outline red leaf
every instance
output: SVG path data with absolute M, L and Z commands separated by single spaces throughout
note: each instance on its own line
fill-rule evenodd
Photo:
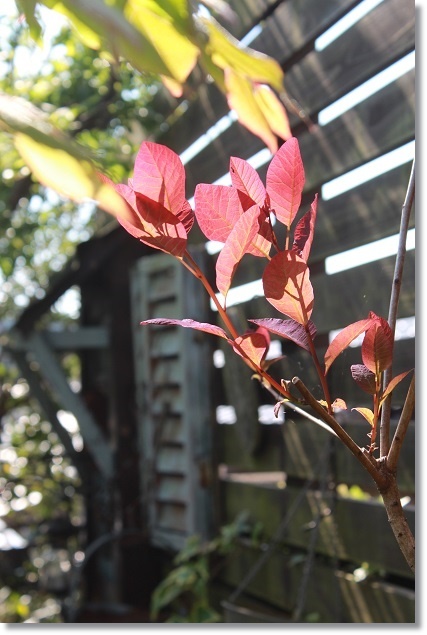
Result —
M 392 392 L 395 388 L 411 371 L 410 370 L 400 374 L 392 379 L 387 386 L 381 398 L 380 406 L 381 406 L 386 397 Z
M 231 187 L 217 185 L 199 184 L 195 190 L 195 213 L 200 229 L 209 240 L 214 240 L 222 242 L 226 242 L 229 235 L 242 213 L 242 209 L 240 203 L 237 191 Z
M 280 148 L 274 156 L 267 170 L 266 185 L 266 189 L 270 198 L 271 206 L 278 220 L 284 224 L 289 228 L 300 206 L 302 193 L 305 181 L 305 175 L 298 142 L 295 137 L 290 137 Z
M 139 239 L 147 244 L 178 257 L 182 257 L 186 248 L 187 242 L 187 234 L 184 226 L 180 221 L 178 217 L 164 207 L 162 204 L 145 197 L 137 192 L 136 197 L 136 203 L 137 211 L 142 221 L 143 227 L 147 234 Z
M 264 272 L 263 279 L 264 293 L 266 298 L 277 310 L 303 325 L 308 324 L 313 308 L 314 298 L 313 289 L 309 277 L 309 270 L 306 263 L 293 251 L 288 250 L 280 252 L 274 256 L 268 264 Z
M 194 223 L 194 213 L 189 203 L 186 199 L 180 212 L 176 214 L 177 218 L 181 221 L 185 228 L 187 235 L 188 235 Z
M 273 239 L 273 235 L 271 225 L 269 219 L 267 219 L 263 210 L 261 210 L 260 215 L 260 225 L 259 229 L 247 251 L 248 253 L 257 257 L 265 257 L 269 256 Z
M 376 381 L 375 374 L 371 371 L 363 364 L 351 365 L 351 373 L 353 378 L 359 386 L 362 389 L 366 392 L 373 395 L 376 393 Z
M 266 194 L 265 188 L 256 170 L 248 163 L 244 160 L 236 157 L 230 157 L 230 173 L 233 186 L 238 190 L 239 197 L 244 211 L 253 205 L 257 203 L 260 207 L 264 206 Z
M 178 155 L 167 147 L 153 142 L 142 142 L 135 161 L 134 174 L 131 187 L 137 192 L 142 194 L 146 197 L 160 203 L 168 210 L 177 215 L 181 212 L 185 202 L 185 172 L 184 167 Z
M 256 366 L 260 367 L 268 351 L 270 342 L 268 338 L 259 330 L 245 334 L 237 339 L 232 343 L 234 351 L 242 357 L 245 357 L 241 351 L 245 353 L 246 357 L 250 359 Z
M 325 373 L 327 373 L 331 365 L 334 361 L 351 343 L 355 339 L 369 328 L 375 320 L 374 318 L 370 317 L 369 318 L 352 323 L 343 329 L 334 339 L 330 344 L 324 356 L 325 364 Z
M 364 364 L 374 373 L 380 373 L 392 365 L 393 345 L 394 340 L 392 331 L 387 321 L 383 318 L 377 316 L 373 323 L 367 331 L 363 342 L 361 351 Z
M 316 219 L 318 195 L 316 194 L 310 209 L 301 219 L 296 226 L 294 234 L 294 240 L 292 249 L 296 251 L 299 256 L 307 263 L 310 252 L 314 236 L 314 228 Z
M 218 290 L 225 296 L 226 296 L 231 285 L 231 282 L 238 264 L 247 251 L 259 229 L 259 219 L 260 211 L 259 206 L 255 205 L 238 219 L 225 244 L 218 257 L 216 264 L 216 282 Z
M 144 325 L 154 324 L 156 325 L 177 326 L 175 325 L 181 326 L 185 328 L 190 328 L 206 332 L 223 338 L 228 339 L 226 334 L 223 329 L 217 326 L 207 323 L 203 323 L 190 319 L 181 319 L 154 318 L 152 319 L 144 320 L 139 324 Z
M 178 218 L 160 204 L 135 193 L 129 186 L 122 184 L 113 185 L 117 192 L 122 195 L 132 209 L 132 223 L 118 217 L 121 225 L 133 236 L 145 244 L 178 257 L 182 257 L 185 251 L 187 242 L 187 235 L 184 227 Z
M 308 351 L 310 350 L 307 334 L 304 326 L 300 323 L 292 319 L 288 320 L 284 320 L 275 318 L 267 318 L 263 319 L 250 319 L 249 321 L 265 328 L 272 333 L 294 342 L 294 343 Z M 314 323 L 310 320 L 308 323 L 308 327 L 313 340 L 317 332 Z

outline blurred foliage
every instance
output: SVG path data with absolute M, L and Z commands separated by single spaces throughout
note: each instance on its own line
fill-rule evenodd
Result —
M 99 53 L 85 46 L 65 23 L 52 21 L 52 15 L 46 13 L 46 31 L 52 35 L 41 48 L 33 41 L 25 25 L 16 14 L 0 18 L 0 93 L 21 97 L 42 110 L 59 129 L 66 131 L 95 154 L 113 180 L 121 181 L 127 178 L 139 143 L 163 122 L 163 117 L 154 103 L 159 84 L 134 73 L 126 63 L 114 67 Z M 77 206 L 33 180 L 14 146 L 12 136 L 0 130 L 0 174 L 2 178 L 0 194 L 0 279 L 3 285 L 0 294 L 1 320 L 12 316 L 33 298 L 43 297 L 51 272 L 59 271 L 81 241 L 89 238 L 93 231 L 111 220 L 104 213 L 95 212 L 92 204 Z
M 151 604 L 151 619 L 157 620 L 160 614 L 163 618 L 167 615 L 166 623 L 212 623 L 221 621 L 222 617 L 211 604 L 209 593 L 209 586 L 223 558 L 231 553 L 238 543 L 240 538 L 249 538 L 256 545 L 260 537 L 261 527 L 259 523 L 251 524 L 247 513 L 243 512 L 232 523 L 221 527 L 219 535 L 210 541 L 203 541 L 198 535 L 190 536 L 182 549 L 176 556 L 173 562 L 175 566 L 155 589 L 152 595 Z
M 24 549 L 0 549 L 0 621 L 5 622 L 61 622 L 57 583 L 66 576 L 71 566 L 73 554 L 79 548 L 78 529 L 85 520 L 81 480 L 49 422 L 44 419 L 8 354 L 0 348 L 0 519 L 29 545 Z M 0 14 L 0 94 L 22 97 L 45 113 L 57 127 L 91 150 L 114 181 L 126 180 L 140 142 L 163 123 L 162 109 L 152 104 L 158 97 L 158 82 L 136 74 L 126 63 L 113 67 L 97 52 L 85 46 L 65 22 L 51 21 L 51 16 L 44 12 L 46 39 L 41 49 L 33 40 L 16 10 Z M 7 330 L 29 302 L 44 296 L 51 277 L 61 270 L 80 242 L 88 239 L 94 232 L 113 220 L 90 204 L 77 206 L 34 180 L 15 149 L 11 135 L 0 127 L 0 332 Z M 78 382 L 80 370 L 77 355 L 66 355 L 61 362 L 71 382 Z M 64 324 L 75 319 L 58 301 L 50 315 L 50 321 Z M 77 426 L 71 421 L 69 431 L 76 448 L 82 445 Z

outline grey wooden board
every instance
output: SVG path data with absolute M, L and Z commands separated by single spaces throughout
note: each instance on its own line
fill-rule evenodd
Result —
M 389 526 L 384 506 L 378 502 L 353 500 L 339 497 L 335 499 L 329 494 L 322 494 L 318 491 L 308 491 L 304 497 L 302 502 L 293 513 L 282 543 L 297 548 L 307 549 L 310 542 L 310 525 L 317 516 L 319 506 L 325 514 L 320 523 L 319 533 L 315 548 L 316 553 L 325 555 L 358 564 L 366 561 L 372 566 L 403 577 L 412 579 L 412 574 L 401 553 Z M 288 485 L 284 490 L 278 487 L 241 483 L 229 480 L 221 482 L 221 495 L 224 508 L 224 520 L 231 521 L 240 511 L 247 510 L 253 520 L 261 522 L 267 535 L 272 536 L 284 516 L 295 501 L 301 489 Z M 405 511 L 409 525 L 414 531 L 415 517 L 413 508 L 407 507 Z
M 303 620 L 310 615 L 315 622 L 326 623 L 411 623 L 415 621 L 415 591 L 396 585 L 388 584 L 374 576 L 358 583 L 352 573 L 334 569 L 333 563 L 328 565 L 319 560 L 314 561 L 306 592 Z M 264 566 L 245 589 L 245 593 L 234 601 L 237 606 L 250 604 L 251 598 L 266 601 L 266 606 L 292 612 L 301 592 L 301 582 L 304 563 L 304 556 L 295 552 L 278 548 L 273 553 Z M 233 589 L 237 587 L 256 563 L 262 552 L 255 548 L 243 545 L 228 561 L 221 574 L 221 581 L 228 583 Z
M 149 515 L 151 538 L 155 544 L 167 544 L 172 548 L 182 547 L 185 536 L 198 532 L 206 534 L 209 524 L 208 502 L 210 493 L 202 483 L 201 475 L 209 454 L 210 443 L 209 368 L 200 374 L 200 366 L 209 354 L 210 345 L 207 338 L 198 338 L 194 333 L 180 327 L 138 326 L 141 320 L 155 317 L 180 318 L 195 312 L 203 321 L 203 312 L 207 310 L 208 302 L 204 296 L 196 293 L 192 278 L 182 266 L 168 255 L 158 254 L 143 259 L 137 264 L 133 273 L 133 313 L 137 394 L 140 428 L 141 479 Z

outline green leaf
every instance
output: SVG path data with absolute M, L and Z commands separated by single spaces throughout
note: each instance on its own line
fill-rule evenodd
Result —
M 273 132 L 259 104 L 254 95 L 254 88 L 252 82 L 244 76 L 235 72 L 231 68 L 226 68 L 224 72 L 225 82 L 228 104 L 230 108 L 236 111 L 240 123 L 246 127 L 254 134 L 260 137 L 273 154 L 278 150 L 278 141 L 276 136 Z
M 35 9 L 37 4 L 37 0 L 15 0 L 19 11 L 25 15 L 25 18 L 29 28 L 30 34 L 34 41 L 40 44 L 41 40 L 42 30 L 41 26 L 37 19 L 35 15 Z
M 209 40 L 205 46 L 207 52 L 211 57 L 213 62 L 222 69 L 230 68 L 237 74 L 247 78 L 254 82 L 264 84 L 268 84 L 280 93 L 283 89 L 283 72 L 278 62 L 272 58 L 268 56 L 248 48 L 242 48 L 239 42 L 226 31 L 212 18 L 198 18 L 208 34 Z
M 99 178 L 90 153 L 84 148 L 65 135 L 46 120 L 44 113 L 31 104 L 22 99 L 0 94 L 0 122 L 7 131 L 13 134 L 16 148 L 34 175 L 40 182 L 76 202 L 92 199 L 97 201 L 98 205 L 111 214 L 125 219 L 129 217 L 128 206 L 111 185 L 105 183 Z

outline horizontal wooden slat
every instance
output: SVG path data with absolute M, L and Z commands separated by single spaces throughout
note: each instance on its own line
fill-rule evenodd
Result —
M 370 263 L 331 275 L 321 275 L 312 278 L 315 297 L 315 301 L 312 318 L 320 332 L 341 328 L 359 319 L 363 319 L 371 311 L 386 318 L 388 314 L 390 297 L 395 265 L 395 257 L 390 257 Z M 398 317 L 408 317 L 414 315 L 415 307 L 415 251 L 408 251 L 406 255 L 398 313 Z
M 163 503 L 157 503 L 156 528 L 163 529 L 167 529 L 170 531 L 180 531 L 184 532 L 187 528 L 187 510 L 185 506 L 177 504 Z
M 164 474 L 168 474 L 179 473 L 183 475 L 186 473 L 187 467 L 187 457 L 183 448 L 175 447 L 162 447 L 158 452 L 156 468 L 159 473 Z
M 288 476 L 304 479 L 319 478 L 317 465 L 319 449 L 325 441 L 327 432 L 309 421 L 305 421 L 288 410 L 283 430 L 283 436 L 285 448 L 285 456 L 283 464 L 283 468 Z M 376 493 L 376 487 L 371 477 L 340 441 L 334 439 L 333 448 L 333 455 L 334 465 L 331 471 L 331 477 L 337 484 L 358 485 L 363 489 Z M 415 425 L 411 424 L 407 433 L 399 461 L 398 474 L 398 481 L 402 496 L 415 493 Z M 367 436 L 368 426 L 353 413 L 354 421 L 343 425 L 344 429 L 356 442 L 361 447 L 366 446 L 369 441 Z M 393 435 L 397 424 L 394 419 L 391 428 Z
M 183 476 L 163 476 L 160 481 L 159 485 L 156 492 L 156 500 L 160 502 L 168 502 L 172 501 L 185 504 L 188 500 L 188 484 Z
M 161 358 L 152 363 L 152 378 L 155 385 L 171 383 L 178 384 L 182 381 L 182 369 L 178 359 L 169 359 L 171 358 L 163 359 Z
M 280 4 L 275 11 L 263 24 L 262 32 L 251 42 L 251 47 L 275 58 L 287 66 L 294 56 L 303 54 L 307 48 L 312 47 L 314 39 L 333 24 L 358 2 L 355 0 L 292 0 Z
M 367 239 L 373 241 L 399 233 L 401 211 L 408 183 L 411 165 L 409 163 L 392 170 L 351 190 L 329 200 L 320 200 L 318 206 L 318 212 L 316 221 L 315 234 L 309 262 L 313 262 L 337 252 L 339 248 L 343 251 L 365 244 Z M 411 214 L 410 227 L 414 226 L 415 214 Z M 308 209 L 308 204 L 302 207 L 302 213 Z
M 170 415 L 161 421 L 156 425 L 161 426 L 160 435 L 160 441 L 165 444 L 169 443 L 174 444 L 183 444 L 186 440 L 184 429 L 184 425 L 181 417 L 173 417 Z
M 388 523 L 384 506 L 380 503 L 347 499 L 335 499 L 330 495 L 308 490 L 299 506 L 293 508 L 292 520 L 289 524 L 283 540 L 286 545 L 307 549 L 310 543 L 310 527 L 317 516 L 319 507 L 324 515 L 320 523 L 318 537 L 315 549 L 316 553 L 355 563 L 369 562 L 371 566 L 381 568 L 391 573 L 412 579 L 412 574 L 401 553 Z M 253 519 L 261 522 L 267 535 L 273 535 L 287 511 L 294 505 L 300 490 L 290 486 L 283 489 L 250 485 L 233 481 L 221 482 L 221 493 L 224 506 L 225 519 L 233 519 L 241 510 L 247 510 Z M 409 524 L 414 531 L 415 517 L 414 510 L 406 507 L 406 515 Z
M 153 358 L 163 356 L 177 355 L 180 350 L 180 344 L 179 339 L 176 335 L 176 328 L 168 329 L 170 328 L 146 326 L 144 328 L 150 329 L 150 338 L 151 342 L 150 351 L 150 356 Z M 141 319 L 147 319 L 145 316 Z
M 306 590 L 302 588 L 304 557 L 297 553 L 284 551 L 279 548 L 272 551 L 271 556 L 246 587 L 245 592 L 235 600 L 235 605 L 254 606 L 251 602 L 252 596 L 267 603 L 264 610 L 268 613 L 268 606 L 276 607 L 291 613 L 302 599 L 304 608 L 301 620 L 306 622 L 309 615 L 313 622 L 342 623 L 411 623 L 415 621 L 415 594 L 413 590 L 394 585 L 369 577 L 362 581 L 357 581 L 351 573 L 335 570 L 331 566 L 315 560 L 312 566 Z M 258 549 L 242 545 L 227 562 L 221 573 L 221 581 L 228 583 L 232 589 L 237 587 L 256 564 L 262 553 Z

